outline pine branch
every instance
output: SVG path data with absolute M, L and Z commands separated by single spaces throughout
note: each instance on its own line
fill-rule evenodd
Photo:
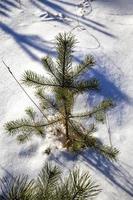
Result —
M 96 148 L 97 151 L 98 149 L 98 152 L 106 158 L 113 161 L 117 161 L 118 153 L 119 155 L 119 150 L 115 148 L 105 145 L 97 145 Z
M 90 112 L 86 112 L 75 115 L 72 115 L 68 118 L 82 118 L 91 117 L 95 115 L 96 118 L 96 114 L 102 111 L 103 113 L 106 112 L 106 111 L 114 106 L 113 102 L 110 100 L 103 100 L 100 104 L 91 111 Z
M 92 133 L 96 132 L 97 129 L 96 128 L 94 123 L 93 123 L 88 126 L 90 127 L 86 129 L 87 135 L 91 135 Z
M 113 104 L 112 100 L 108 99 L 109 100 L 103 100 L 98 106 L 94 107 L 93 112 L 93 116 L 95 117 L 96 121 L 98 121 L 104 123 L 106 119 L 105 112 L 106 114 L 106 110 L 107 112 L 110 108 L 114 107 L 114 102 Z
M 55 190 L 60 179 L 61 174 L 61 170 L 58 167 L 54 166 L 55 167 L 51 166 L 48 162 L 43 168 L 40 173 L 38 177 L 36 186 L 37 190 L 37 199 L 42 200 L 46 199 L 50 200 L 50 199 L 52 200 L 53 194 Z
M 73 141 L 71 148 L 72 151 L 79 151 L 85 148 L 91 148 L 95 150 L 105 157 L 106 158 L 110 160 L 115 161 L 117 160 L 117 157 L 119 152 L 116 148 L 110 147 L 106 145 L 99 144 L 99 142 L 97 138 L 93 136 L 92 135 L 93 131 L 95 131 L 95 127 L 93 126 L 89 128 L 91 129 L 86 132 L 86 129 L 85 129 L 77 123 L 69 120 L 70 125 L 75 134 L 80 136 L 80 137 L 77 141 Z
M 73 120 L 69 119 L 70 129 L 71 127 L 70 131 L 74 131 L 76 135 L 77 135 L 81 136 L 84 132 L 85 130 L 83 126 L 82 126 L 77 122 Z
M 9 178 L 5 177 L 1 181 L 0 187 L 1 191 L 0 199 L 3 200 L 53 200 L 86 200 L 90 198 L 96 197 L 101 190 L 99 189 L 99 185 L 96 184 L 92 179 L 88 172 L 81 174 L 79 169 L 75 169 L 70 171 L 68 176 L 64 178 L 64 176 L 62 177 L 61 178 L 62 172 L 57 166 L 53 166 L 49 163 L 46 163 L 44 167 L 42 169 L 37 178 L 33 180 L 29 180 L 28 176 L 22 176 L 24 175 Z
M 55 99 L 48 95 L 45 95 L 43 89 L 38 89 L 36 93 L 36 95 L 39 99 L 41 103 L 43 108 L 45 109 L 46 107 L 48 109 L 49 108 L 54 110 L 55 111 L 59 112 L 59 109 L 57 104 L 55 100 Z
M 59 86 L 55 79 L 49 80 L 51 79 L 48 79 L 43 76 L 37 74 L 29 70 L 25 72 L 23 76 L 22 81 L 23 83 L 29 86 L 40 87 L 44 87 L 46 86 L 51 87 L 55 87 Z
M 20 131 L 25 132 L 25 131 L 27 132 L 29 131 L 30 133 L 33 132 L 38 129 L 41 128 L 45 127 L 50 126 L 60 121 L 62 119 L 58 118 L 57 119 L 49 121 L 48 123 L 36 122 L 34 125 L 30 120 L 24 119 L 17 120 L 15 121 L 11 121 L 5 124 L 5 127 L 8 133 L 12 135 L 17 133 L 18 132 L 22 132 Z
M 10 135 L 15 134 L 17 133 L 15 132 L 27 130 L 28 131 L 29 130 L 30 132 L 33 128 L 34 131 L 35 126 L 32 124 L 30 120 L 26 119 L 22 119 L 18 120 L 12 121 L 6 123 L 5 126 L 6 129 L 8 133 L 12 134 Z
M 57 80 L 60 85 L 61 82 L 60 75 L 59 71 L 55 65 L 51 57 L 47 56 L 43 58 L 42 59 L 42 63 L 45 68 L 50 74 L 51 75 Z
M 103 100 L 99 105 L 98 107 L 104 109 L 102 110 L 107 111 L 109 109 L 114 107 L 115 105 L 111 99 L 106 99 L 108 100 Z
M 75 43 L 75 41 L 74 37 L 70 34 L 69 34 L 63 33 L 65 34 L 59 34 L 56 38 L 56 48 L 58 56 L 57 61 L 59 71 L 62 77 L 62 84 L 64 87 L 65 80 L 67 77 L 68 73 L 71 68 L 72 62 L 72 51 L 74 47 Z
M 32 107 L 30 107 L 25 110 L 25 111 L 27 115 L 28 115 L 31 120 L 35 121 L 36 112 L 34 111 Z
M 0 199 L 3 200 L 22 200 L 33 200 L 35 194 L 34 189 L 34 182 L 33 180 L 29 181 L 28 176 L 17 176 L 13 178 L 6 177 L 1 180 L 1 187 L 0 185 L 1 192 Z
M 76 152 L 80 151 L 85 148 L 95 148 L 97 140 L 96 138 L 92 136 L 92 134 L 95 130 L 95 129 L 94 125 L 89 127 L 89 129 L 87 130 L 80 124 L 74 121 L 70 121 L 69 119 L 70 126 L 71 128 L 71 132 L 75 132 L 73 133 L 78 136 L 76 140 L 75 138 L 74 141 L 73 140 L 70 149 L 69 147 L 70 151 L 72 151 Z
M 81 174 L 80 173 L 79 169 L 75 169 L 77 170 L 74 170 L 70 172 L 70 176 L 68 178 L 66 187 L 68 188 L 67 190 L 69 193 L 69 200 L 78 200 L 82 199 L 87 200 L 89 198 L 96 197 L 100 191 L 99 187 L 100 186 L 95 183 L 95 182 L 91 180 L 91 176 L 87 173 Z
M 78 89 L 78 85 L 74 84 L 76 85 L 71 85 L 71 83 L 67 82 L 66 83 L 64 78 L 64 84 L 66 85 L 59 84 L 55 79 L 51 79 L 51 80 L 46 78 L 43 76 L 37 74 L 29 70 L 30 71 L 26 71 L 23 76 L 22 81 L 25 85 L 37 87 L 47 87 L 45 86 L 52 87 L 62 88 L 73 89 Z M 89 86 L 87 87 L 97 87 L 96 79 L 95 81 L 93 78 L 93 80 L 89 82 L 91 83 L 88 82 Z M 79 87 L 84 87 L 86 86 L 82 84 L 82 86 L 80 83 Z M 87 85 L 87 82 L 86 83 Z
M 84 91 L 90 90 L 88 91 L 93 90 L 98 90 L 99 88 L 99 84 L 98 80 L 94 79 L 91 79 L 91 80 L 74 82 L 71 87 L 73 87 L 73 89 L 74 89 L 79 93 L 86 92 Z
M 95 61 L 93 57 L 94 56 L 89 55 L 88 56 L 87 55 L 85 59 L 80 65 L 79 64 L 73 72 L 72 79 L 74 80 L 80 76 L 82 74 L 86 72 L 86 71 L 91 69 L 93 65 L 94 66 L 95 65 Z

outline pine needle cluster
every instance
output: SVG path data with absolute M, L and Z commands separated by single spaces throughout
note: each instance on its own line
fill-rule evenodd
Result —
M 78 122 L 78 118 L 80 119 L 85 118 L 89 120 L 92 118 L 96 121 L 105 122 L 105 114 L 107 110 L 113 107 L 113 102 L 109 99 L 104 100 L 96 106 L 90 110 L 86 112 L 75 114 L 72 112 L 76 96 L 84 92 L 97 91 L 100 89 L 99 82 L 96 78 L 91 78 L 87 80 L 83 80 L 82 76 L 91 69 L 95 65 L 95 61 L 92 55 L 87 55 L 83 61 L 83 62 L 73 67 L 73 55 L 72 55 L 75 45 L 76 41 L 74 36 L 65 32 L 64 34 L 59 34 L 56 38 L 56 44 L 57 58 L 55 63 L 50 56 L 47 56 L 42 59 L 42 65 L 49 75 L 48 78 L 44 76 L 29 70 L 24 73 L 22 80 L 23 84 L 34 87 L 36 91 L 36 96 L 40 102 L 40 106 L 43 112 L 47 111 L 47 119 L 49 120 L 43 119 L 39 120 L 36 118 L 36 114 L 34 110 L 30 108 L 26 109 L 27 117 L 19 120 L 13 121 L 6 123 L 6 129 L 8 133 L 12 135 L 17 134 L 17 138 L 20 142 L 24 142 L 30 139 L 33 134 L 43 137 L 45 136 L 45 133 L 48 126 L 52 127 L 55 126 L 63 125 L 64 131 L 61 133 L 65 139 L 64 146 L 69 150 L 74 151 L 78 151 L 85 148 L 92 148 L 99 152 L 108 158 L 114 160 L 118 153 L 117 149 L 99 144 L 97 138 L 93 136 L 93 132 L 97 130 L 96 129 L 95 124 L 90 125 L 87 130 L 83 125 L 84 124 Z M 51 95 L 46 94 L 46 90 L 51 90 Z M 55 117 L 50 118 L 51 114 Z
M 69 175 L 67 177 L 63 178 L 61 169 L 59 167 L 51 165 L 50 163 L 46 163 L 44 167 L 42 169 L 37 178 L 33 180 L 29 180 L 28 176 L 18 176 L 10 178 L 10 179 L 6 177 L 1 180 L 0 185 L 1 192 L 0 197 L 1 200 L 86 200 L 91 199 L 95 197 L 99 194 L 100 190 L 99 185 L 96 184 L 92 179 L 89 173 L 87 172 L 83 174 L 84 173 L 81 173 L 79 169 L 75 169 L 70 171 Z

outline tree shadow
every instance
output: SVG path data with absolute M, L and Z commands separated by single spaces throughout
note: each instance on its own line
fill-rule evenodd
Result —
M 113 99 L 116 104 L 119 103 L 125 102 L 129 104 L 132 104 L 133 102 L 133 100 L 128 97 L 121 89 L 120 86 L 121 82 L 121 78 L 123 80 L 121 76 L 117 74 L 117 78 L 115 73 L 115 75 L 108 73 L 106 69 L 102 67 L 98 67 L 100 68 L 92 68 L 91 71 L 90 71 L 84 75 L 84 78 L 87 79 L 91 77 L 95 78 L 99 81 L 100 85 L 100 89 L 97 93 L 97 95 L 100 97 L 98 98 L 103 97 L 105 99 Z M 89 99 L 93 101 L 95 97 L 95 95 L 89 95 Z
M 118 162 L 119 163 L 114 163 L 104 157 L 97 152 L 89 149 L 86 150 L 76 154 L 72 154 L 65 151 L 59 152 L 56 154 L 52 154 L 49 160 L 53 160 L 59 165 L 63 167 L 65 166 L 65 167 L 70 165 L 71 168 L 72 164 L 72 163 L 76 165 L 76 160 L 78 163 L 82 163 L 84 162 L 87 166 L 100 172 L 105 178 L 109 183 L 112 183 L 120 189 L 125 192 L 130 196 L 133 197 L 133 176 Z
M 17 1 L 5 0 L 1 0 L 0 3 L 0 16 L 9 17 L 10 17 L 11 12 L 12 14 L 13 9 L 17 8 L 18 10 L 19 6 L 19 5 Z
M 132 197 L 133 197 L 133 177 L 122 165 L 118 163 L 114 163 L 106 159 L 101 155 L 96 152 L 88 150 L 86 150 L 81 154 L 83 158 L 83 160 L 93 167 L 101 172 L 107 179 L 109 181 L 113 183 L 128 194 Z
M 126 91 L 125 83 L 127 82 L 127 79 L 125 75 L 118 66 L 117 66 L 110 60 L 107 58 L 108 62 L 107 64 L 105 64 L 105 67 L 98 65 L 98 68 L 96 69 L 92 69 L 92 72 L 95 78 L 96 77 L 100 82 L 100 90 L 98 95 L 99 99 L 100 97 L 103 99 L 112 99 L 114 103 L 115 107 L 114 106 L 113 111 L 115 114 L 115 121 L 117 122 L 117 126 L 121 126 L 125 121 L 125 116 L 127 113 L 126 111 L 127 107 L 132 107 L 133 105 L 133 99 Z M 110 62 L 111 61 L 111 63 L 108 63 Z
M 64 168 L 68 168 L 69 170 L 69 163 L 71 168 L 72 167 L 71 165 L 75 166 L 74 165 L 74 163 L 78 158 L 79 153 L 78 155 L 78 153 L 74 153 L 72 154 L 66 151 L 58 151 L 58 150 L 55 152 L 50 154 L 49 158 L 48 156 L 48 161 L 53 161 Z
M 0 167 L 4 173 L 4 177 L 8 177 L 13 178 L 12 172 L 11 172 L 0 164 Z
M 47 12 L 51 14 L 50 15 L 54 16 L 54 13 L 61 13 L 64 17 L 69 18 L 75 22 L 77 22 L 77 26 L 78 25 L 82 26 L 83 25 L 94 30 L 104 34 L 105 35 L 110 37 L 116 39 L 116 36 L 112 33 L 110 33 L 110 32 L 106 26 L 106 25 L 103 24 L 90 19 L 86 17 L 78 16 L 75 13 L 77 12 L 75 11 L 74 10 L 74 14 L 71 12 L 69 8 L 72 7 L 75 8 L 79 6 L 75 3 L 70 3 L 66 1 L 61 1 L 57 2 L 56 0 L 31 0 L 31 3 L 43 12 Z M 67 10 L 63 7 L 66 5 L 70 7 L 67 9 Z M 53 20 L 56 20 L 54 17 Z M 63 22 L 65 22 L 64 20 Z
M 99 90 L 95 91 L 90 91 L 87 93 L 86 104 L 86 105 L 88 108 L 89 109 L 98 105 L 100 101 L 109 99 L 113 101 L 114 105 L 113 111 L 115 114 L 115 119 L 117 123 L 118 126 L 122 124 L 125 119 L 124 116 L 124 112 L 127 105 L 132 106 L 133 106 L 133 99 L 126 94 L 124 93 L 126 92 L 121 89 L 123 86 L 124 80 L 124 76 L 117 71 L 117 69 L 115 69 L 115 72 L 112 70 L 109 71 L 108 68 L 102 67 L 99 65 L 97 66 L 96 66 L 87 72 L 82 75 L 82 76 L 78 78 L 83 80 L 83 81 L 91 79 L 89 78 L 94 78 L 98 80 L 99 84 Z M 78 62 L 81 63 L 81 61 Z M 112 68 L 114 67 L 112 66 L 111 66 Z
M 124 14 L 133 13 L 132 10 L 133 12 L 133 1 L 131 0 L 125 0 L 127 1 L 123 0 L 107 0 L 109 1 L 103 0 L 97 0 L 98 5 L 99 4 L 103 4 L 105 8 L 110 7 L 108 8 L 112 8 L 112 11 L 118 10 L 119 11 L 118 14 L 117 12 L 118 16 L 120 11 L 124 16 Z
M 52 43 L 42 39 L 42 38 L 36 35 L 33 35 L 23 34 L 16 31 L 5 23 L 4 22 L 0 22 L 0 29 L 5 33 L 11 37 L 21 49 L 33 59 L 37 61 L 39 61 L 39 59 L 35 53 L 34 50 L 38 51 L 43 53 L 50 54 L 55 57 L 55 52 L 53 49 Z M 74 7 L 77 6 L 76 3 L 71 3 L 64 1 L 56 2 L 58 1 L 52 1 L 44 0 L 46 1 L 40 0 L 31 0 L 31 3 L 44 12 L 45 11 L 49 8 L 51 9 L 50 14 L 51 18 L 46 18 L 45 21 L 51 21 L 55 20 L 61 23 L 63 23 L 67 25 L 70 25 L 69 20 L 62 19 L 59 15 L 55 15 L 54 12 L 63 14 L 66 17 L 78 23 L 77 20 L 77 16 L 70 11 L 64 9 L 63 5 L 66 5 Z M 85 25 L 85 26 L 93 29 L 113 38 L 117 38 L 115 36 L 108 31 L 107 32 L 107 28 L 105 25 L 95 21 L 94 20 L 83 17 L 79 17 L 78 21 L 80 22 L 80 26 Z M 7 12 L 2 11 L 1 9 L 0 12 L 4 12 L 4 14 L 8 16 L 8 12 L 12 12 L 10 7 L 17 7 L 17 4 L 9 0 L 3 0 L 1 4 L 1 1 L 0 3 Z M 43 13 L 40 15 L 41 21 L 43 21 L 43 17 L 44 15 Z
M 36 35 L 31 35 L 23 34 L 16 32 L 4 23 L 0 22 L 0 29 L 5 33 L 11 37 L 17 44 L 20 48 L 24 50 L 31 58 L 37 61 L 40 61 L 38 57 L 36 55 L 32 50 L 39 50 L 37 51 L 41 52 L 48 54 L 51 54 L 53 56 L 55 55 L 55 51 L 52 48 L 52 42 L 48 42 L 44 40 L 40 37 Z
M 35 155 L 38 148 L 38 144 L 36 144 L 38 143 L 34 144 L 20 150 L 22 151 L 19 152 L 19 156 L 22 157 L 30 157 Z

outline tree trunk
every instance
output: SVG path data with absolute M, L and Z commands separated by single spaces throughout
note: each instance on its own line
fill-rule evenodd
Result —
M 68 124 L 68 119 L 66 117 L 65 122 L 66 135 L 67 139 L 69 139 L 69 135 Z
M 63 101 L 64 99 L 64 105 L 65 119 L 65 126 L 66 136 L 68 140 L 69 138 L 69 133 L 68 120 L 68 114 L 67 110 L 66 99 L 64 97 Z

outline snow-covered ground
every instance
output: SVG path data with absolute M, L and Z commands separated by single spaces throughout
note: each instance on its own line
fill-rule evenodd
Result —
M 64 151 L 56 150 L 50 158 L 66 169 L 76 165 L 80 166 L 83 171 L 89 170 L 101 186 L 103 190 L 97 198 L 99 200 L 129 200 L 133 199 L 133 139 L 132 135 L 133 125 L 133 34 L 133 0 L 96 0 L 88 4 L 81 0 L 21 0 L 22 6 L 14 0 L 0 0 L 0 43 L 1 47 L 0 52 L 0 132 L 0 177 L 11 174 L 17 174 L 21 173 L 28 174 L 32 177 L 36 175 L 47 158 L 46 154 L 42 154 L 48 145 L 52 145 L 52 139 L 47 137 L 43 142 L 40 138 L 35 138 L 27 144 L 22 145 L 18 145 L 15 138 L 7 136 L 3 127 L 5 122 L 24 116 L 24 109 L 32 103 L 19 87 L 2 63 L 2 59 L 9 65 L 16 78 L 20 79 L 25 69 L 30 69 L 43 74 L 43 69 L 40 62 L 40 58 L 47 54 L 51 55 L 55 58 L 56 54 L 54 47 L 54 38 L 59 32 L 70 31 L 75 35 L 79 42 L 74 53 L 76 63 L 81 60 L 85 54 L 92 53 L 97 61 L 97 66 L 92 70 L 92 74 L 96 76 L 101 82 L 101 93 L 92 98 L 88 97 L 89 102 L 96 102 L 98 98 L 106 97 L 104 98 L 112 97 L 116 103 L 115 109 L 108 113 L 108 125 L 110 126 L 112 142 L 120 151 L 118 163 L 112 163 L 106 160 L 102 160 L 95 153 L 85 152 L 82 155 L 72 156 Z M 108 134 L 106 125 L 99 125 L 98 135 L 108 144 Z M 77 104 L 77 109 L 84 109 L 85 106 L 79 97 Z M 35 99 L 32 91 L 26 88 L 30 95 Z

